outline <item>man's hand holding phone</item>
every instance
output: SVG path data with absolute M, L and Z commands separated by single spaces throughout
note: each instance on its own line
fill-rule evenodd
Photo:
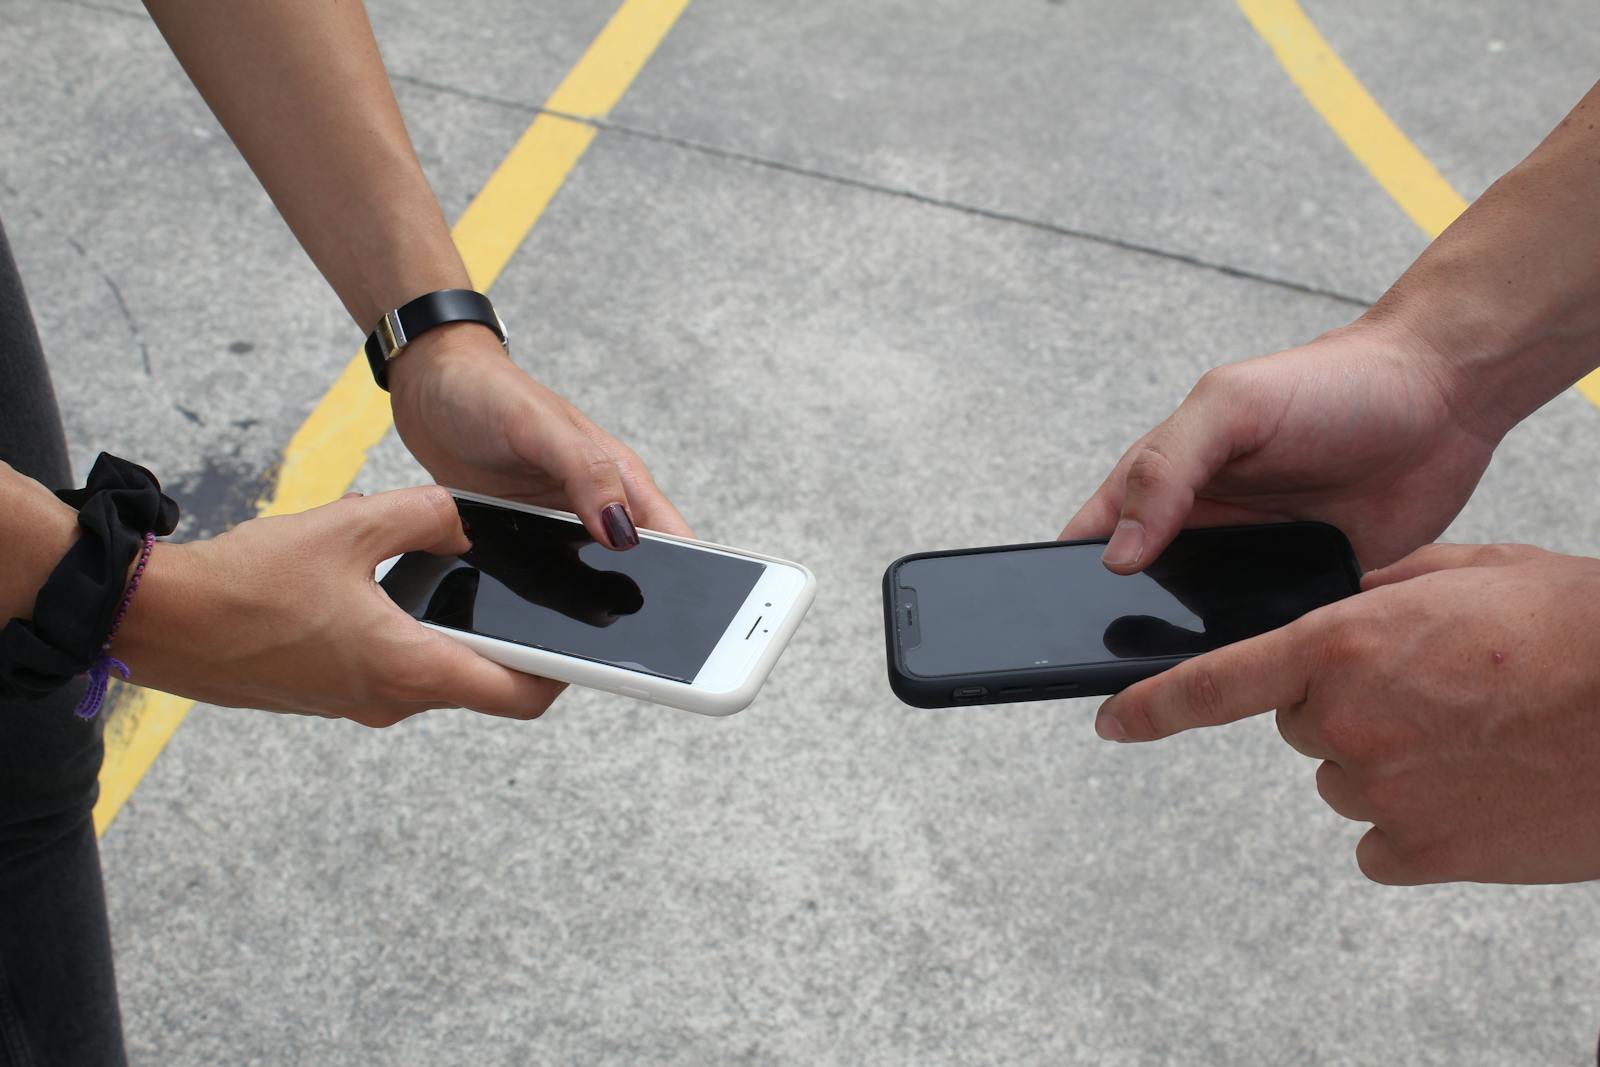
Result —
M 1172 415 L 1134 444 L 1062 533 L 1067 538 L 1110 536 L 1104 564 L 1118 574 L 1145 571 L 1184 526 L 1310 518 L 1344 528 L 1363 564 L 1384 567 L 1365 576 L 1360 594 L 1321 608 L 1282 628 L 1205 654 L 1129 687 L 1101 706 L 1095 729 L 1108 740 L 1148 741 L 1277 709 L 1279 731 L 1295 750 L 1322 761 L 1316 780 L 1320 795 L 1340 816 L 1374 824 L 1356 847 L 1360 869 L 1376 882 L 1410 884 L 1458 880 L 1540 883 L 1600 878 L 1600 674 L 1600 561 L 1520 546 L 1431 545 L 1472 493 L 1498 441 L 1524 411 L 1495 412 L 1494 401 L 1401 331 L 1361 323 L 1297 348 L 1209 373 Z
M 1174 413 L 1133 445 L 1062 533 L 1067 538 L 1110 536 L 1105 565 L 1119 574 L 1145 570 L 1183 526 L 1305 518 L 1332 522 L 1347 532 L 1363 565 L 1385 567 L 1364 577 L 1361 594 L 1322 608 L 1280 629 L 1200 656 L 1123 691 L 1102 705 L 1095 727 L 1108 740 L 1145 741 L 1278 708 L 1278 727 L 1291 747 L 1324 761 L 1316 776 L 1320 795 L 1342 816 L 1374 824 L 1356 850 L 1362 872 L 1385 884 L 1462 880 L 1547 883 L 1600 877 L 1600 680 L 1600 562 L 1523 547 L 1430 546 L 1471 495 L 1498 441 L 1526 410 L 1497 407 L 1499 397 L 1394 323 L 1363 321 L 1298 348 L 1218 369 L 1206 375 Z
M 1357 846 L 1358 865 L 1375 882 L 1407 884 L 1460 880 L 1546 884 L 1600 878 L 1600 675 L 1600 560 L 1560 555 L 1525 546 L 1432 545 L 1364 578 L 1362 594 L 1320 609 L 1281 629 L 1195 658 L 1108 699 L 1095 722 L 1100 736 L 1119 741 L 1150 741 L 1196 727 L 1219 725 L 1276 708 L 1279 732 L 1296 751 L 1323 761 L 1316 777 L 1319 794 L 1340 816 L 1374 824 Z
M 1155 559 L 1182 528 L 1314 519 L 1343 529 L 1364 567 L 1380 567 L 1437 538 L 1468 500 L 1510 422 L 1463 414 L 1477 410 L 1464 402 L 1451 366 L 1416 340 L 1385 326 L 1359 324 L 1329 333 L 1307 345 L 1216 369 L 1205 375 L 1173 413 L 1129 448 L 1104 482 L 1063 529 L 1063 540 L 1111 537 L 1104 557 L 1113 571 L 1133 574 Z

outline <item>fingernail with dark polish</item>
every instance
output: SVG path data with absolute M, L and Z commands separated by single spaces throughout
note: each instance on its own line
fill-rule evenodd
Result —
M 612 547 L 619 550 L 631 548 L 639 544 L 639 537 L 635 527 L 624 506 L 620 502 L 605 506 L 601 513 L 601 519 Z

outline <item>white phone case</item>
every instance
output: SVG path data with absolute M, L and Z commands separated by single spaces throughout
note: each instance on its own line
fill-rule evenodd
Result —
M 519 671 L 702 714 L 722 717 L 735 713 L 750 705 L 815 598 L 816 577 L 801 564 L 741 549 L 640 529 L 639 537 L 673 542 L 714 550 L 796 570 L 803 576 L 803 585 L 786 614 L 769 628 L 769 640 L 742 680 L 730 690 L 712 691 L 689 684 L 468 632 L 422 623 L 464 644 L 489 659 Z M 463 491 L 450 489 L 453 496 L 481 503 L 562 519 L 575 520 L 574 514 Z M 375 577 L 381 579 L 395 560 L 381 562 Z

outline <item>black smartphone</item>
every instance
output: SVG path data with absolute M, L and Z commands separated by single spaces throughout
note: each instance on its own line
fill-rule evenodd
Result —
M 1348 540 L 1335 526 L 1314 522 L 1184 530 L 1148 569 L 1131 577 L 1113 574 L 1100 562 L 1106 539 L 1028 544 L 913 554 L 895 561 L 884 574 L 884 603 L 890 685 L 903 702 L 920 707 L 947 707 L 1113 693 L 1204 652 L 1272 630 L 1359 590 L 1360 570 Z

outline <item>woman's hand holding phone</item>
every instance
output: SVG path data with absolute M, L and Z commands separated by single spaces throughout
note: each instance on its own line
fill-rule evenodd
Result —
M 689 525 L 654 482 L 643 462 L 632 450 L 592 422 L 581 411 L 508 360 L 497 339 L 487 330 L 471 323 L 433 329 L 418 337 L 389 371 L 396 428 L 405 444 L 439 483 L 464 490 L 576 513 L 597 542 L 615 549 L 628 549 L 632 525 L 617 531 L 615 512 L 608 519 L 605 510 L 621 503 L 634 525 L 692 538 Z
M 139 684 L 219 705 L 347 718 L 380 728 L 427 709 L 456 706 L 526 720 L 544 713 L 566 684 L 512 670 L 417 622 L 397 607 L 372 578 L 378 562 L 412 550 L 456 555 L 471 547 L 448 490 L 428 487 L 346 499 L 297 515 L 254 519 L 209 542 L 157 545 L 139 593 L 119 633 L 116 651 Z M 576 512 L 597 542 L 622 551 L 637 542 L 633 524 L 689 537 L 690 529 L 635 454 L 509 360 L 492 333 L 465 323 L 431 330 L 417 339 L 390 372 L 396 426 L 406 444 L 435 478 L 459 487 Z M 619 526 L 612 505 L 621 504 L 631 520 Z
M 1145 742 L 1194 728 L 1222 724 L 1276 708 L 1280 734 L 1298 752 L 1323 761 L 1315 777 L 1320 794 L 1338 814 L 1373 826 L 1356 847 L 1359 866 L 1374 881 L 1402 885 L 1456 880 L 1538 883 L 1600 879 L 1600 676 L 1600 560 L 1560 555 L 1527 546 L 1431 545 L 1363 579 L 1364 593 L 1320 609 L 1279 630 L 1198 657 L 1127 689 L 1103 705 L 1095 726 L 1108 739 Z
M 1436 539 L 1460 510 L 1479 481 L 1507 425 L 1485 426 L 1463 422 L 1464 405 L 1447 365 L 1422 345 L 1387 327 L 1359 323 L 1296 348 L 1208 372 L 1173 413 L 1129 448 L 1105 481 L 1064 528 L 1062 539 L 1111 538 L 1104 557 L 1113 571 L 1132 574 L 1153 562 L 1182 528 L 1312 519 L 1331 523 L 1347 533 L 1363 567 L 1383 566 Z
M 343 499 L 301 514 L 253 519 L 212 540 L 183 544 L 158 543 L 112 652 L 131 668 L 133 682 L 213 704 L 346 718 L 378 728 L 431 708 L 460 706 L 495 715 L 531 719 L 544 712 L 565 685 L 526 675 L 484 659 L 459 643 L 414 621 L 396 606 L 372 578 L 378 561 L 412 549 L 456 554 L 470 547 L 450 493 L 440 487 L 424 487 Z

